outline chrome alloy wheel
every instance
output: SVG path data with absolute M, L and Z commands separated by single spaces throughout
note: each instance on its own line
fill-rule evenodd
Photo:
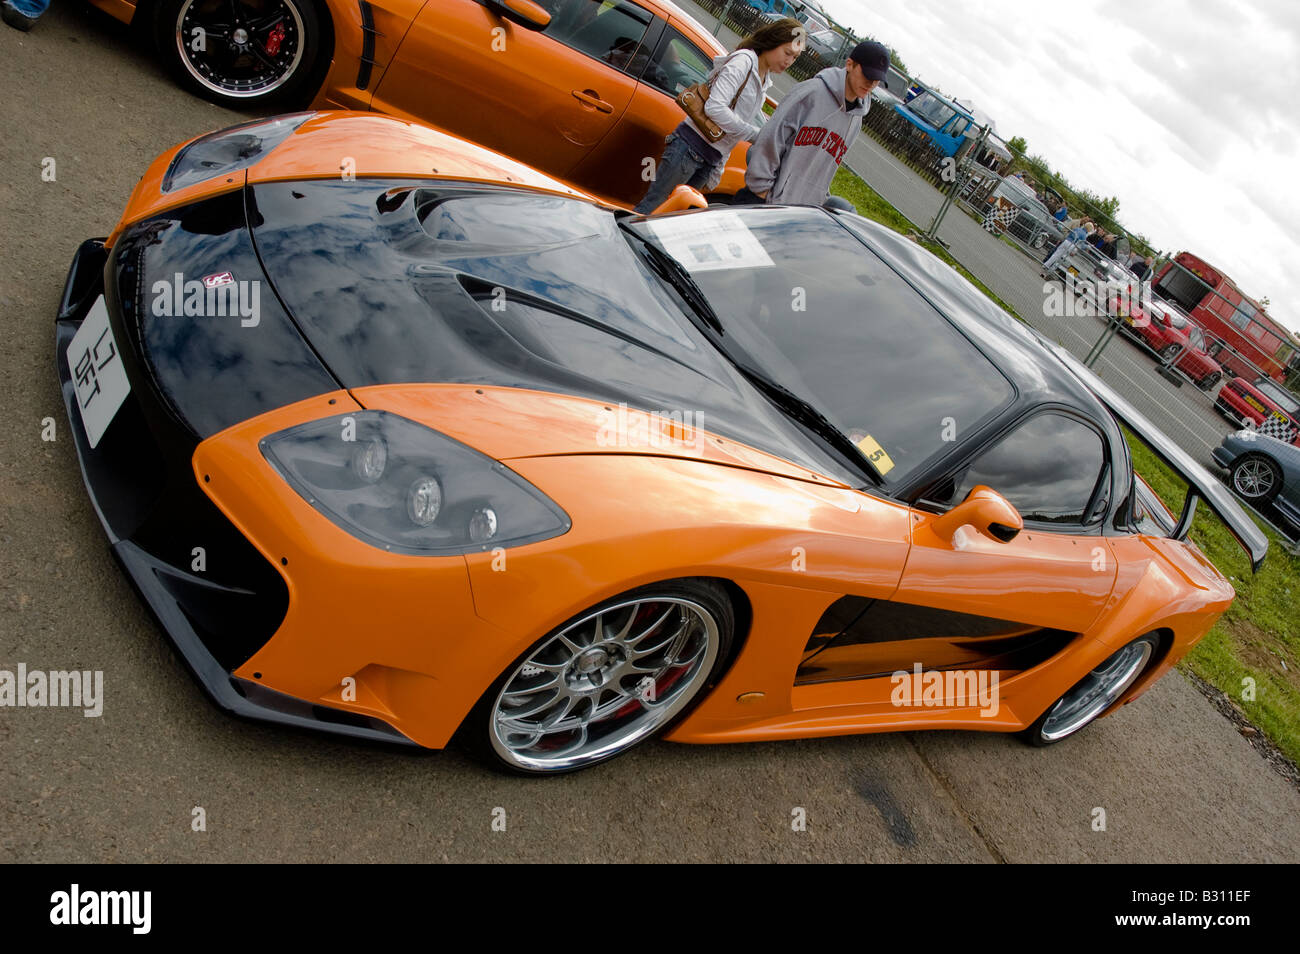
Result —
M 281 86 L 296 74 L 304 55 L 304 27 L 301 13 L 295 0 L 184 0 L 178 12 L 175 27 L 175 45 L 181 63 L 194 80 L 209 90 L 227 97 L 246 98 L 265 96 Z
M 1155 637 L 1143 637 L 1128 644 L 1109 657 L 1056 702 L 1048 713 L 1040 731 L 1042 739 L 1047 742 L 1057 741 L 1073 733 L 1100 715 L 1121 696 L 1144 670 L 1155 649 Z
M 498 756 L 512 766 L 531 771 L 565 771 L 602 760 L 637 743 L 669 722 L 703 686 L 713 669 L 719 649 L 719 623 L 705 606 L 685 598 L 650 595 L 599 609 L 571 623 L 537 648 L 510 674 L 493 704 L 491 743 Z
M 1267 497 L 1273 489 L 1276 477 L 1273 466 L 1261 458 L 1255 457 L 1241 461 L 1234 469 L 1232 473 L 1233 486 L 1241 496 L 1249 500 L 1256 500 Z

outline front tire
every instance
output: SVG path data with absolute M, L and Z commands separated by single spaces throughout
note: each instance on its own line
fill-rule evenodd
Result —
M 161 57 L 180 84 L 213 103 L 237 109 L 301 104 L 320 82 L 331 35 L 313 0 L 160 0 L 154 11 L 155 40 Z
M 676 580 L 639 588 L 590 608 L 548 634 L 519 656 L 484 694 L 462 727 L 461 736 L 473 753 L 496 769 L 523 775 L 556 775 L 579 770 L 610 760 L 659 733 L 680 719 L 721 673 L 728 661 L 734 634 L 734 611 L 726 593 L 719 584 L 704 580 Z
M 1054 744 L 1080 731 L 1110 708 L 1147 668 L 1159 649 L 1159 638 L 1154 634 L 1147 634 L 1132 641 L 1111 655 L 1066 692 L 1021 735 L 1029 744 L 1039 747 Z

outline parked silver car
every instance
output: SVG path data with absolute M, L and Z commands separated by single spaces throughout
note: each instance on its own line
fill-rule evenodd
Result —
M 989 208 L 985 218 L 995 213 L 1001 199 L 1017 208 L 1016 216 L 1006 226 L 1006 231 L 1024 244 L 1035 249 L 1042 249 L 1049 240 L 1058 241 L 1065 236 L 1065 228 L 1052 217 L 1043 203 L 1038 199 L 1032 188 L 1019 179 L 1009 177 L 1003 179 L 988 195 Z

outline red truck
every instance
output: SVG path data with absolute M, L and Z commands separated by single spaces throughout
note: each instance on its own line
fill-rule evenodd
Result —
M 1193 321 L 1215 338 L 1230 345 L 1237 353 L 1211 345 L 1210 354 L 1218 360 L 1228 375 L 1253 380 L 1261 375 L 1284 383 L 1289 373 L 1300 372 L 1300 349 L 1292 342 L 1286 329 L 1276 323 L 1256 301 L 1243 294 L 1225 273 L 1189 252 L 1180 252 L 1160 270 L 1153 280 L 1153 291 L 1183 310 Z

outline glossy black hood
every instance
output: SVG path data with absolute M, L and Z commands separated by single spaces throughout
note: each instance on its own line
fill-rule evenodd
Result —
M 473 383 L 561 392 L 656 411 L 684 410 L 702 414 L 708 429 L 836 477 L 852 478 L 812 439 L 759 395 L 686 317 L 672 295 L 635 255 L 611 214 L 586 202 L 526 191 L 461 184 L 341 179 L 254 185 L 248 191 L 248 209 L 256 250 L 277 297 L 329 372 L 346 388 L 397 383 Z
M 169 211 L 129 227 L 114 245 L 106 269 L 106 293 L 118 341 L 131 341 L 133 356 L 127 365 L 157 391 L 164 407 L 181 426 L 200 439 L 253 416 L 339 387 L 278 301 L 265 278 L 248 226 L 244 190 L 238 190 L 201 203 Z

